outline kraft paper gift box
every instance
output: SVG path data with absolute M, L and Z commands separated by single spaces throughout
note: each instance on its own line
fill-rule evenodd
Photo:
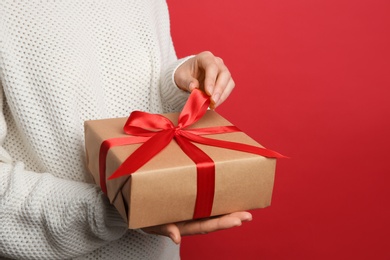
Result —
M 123 128 L 128 118 L 114 118 L 110 119 L 85 121 L 85 139 L 87 159 L 87 166 L 95 181 L 106 193 L 111 202 L 126 221 L 130 229 L 145 227 L 188 220 L 195 218 L 220 215 L 237 211 L 248 210 L 266 207 L 270 205 L 274 181 L 276 159 L 250 153 L 208 145 L 193 143 L 212 159 L 215 169 L 211 177 L 202 180 L 198 175 L 197 166 L 182 149 L 175 140 L 170 141 L 166 147 L 133 173 L 111 179 L 108 179 L 128 157 L 138 149 L 142 144 L 115 144 L 107 150 L 104 156 L 100 150 L 102 143 L 108 140 L 131 140 L 132 136 L 125 134 Z M 186 128 L 191 129 L 226 126 L 233 125 L 216 112 L 208 110 L 199 120 Z M 259 147 L 263 147 L 243 132 L 242 131 L 213 134 L 204 136 L 211 139 L 229 141 Z M 179 113 L 161 114 L 177 125 Z M 202 208 L 204 199 L 209 205 L 209 209 L 200 209 L 199 213 L 194 213 L 196 207 Z M 211 186 L 212 192 L 202 190 L 201 185 Z M 99 174 L 99 170 L 102 166 L 102 159 L 105 164 L 104 174 Z M 275 152 L 268 157 L 283 157 Z

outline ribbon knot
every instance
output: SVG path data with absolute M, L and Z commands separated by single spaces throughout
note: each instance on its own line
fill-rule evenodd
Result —
M 176 126 L 167 118 L 158 114 L 153 114 L 137 111 L 132 112 L 127 121 L 124 127 L 124 132 L 132 136 L 128 137 L 129 141 L 120 138 L 120 140 L 114 138 L 104 141 L 101 146 L 100 155 L 100 178 L 102 190 L 106 193 L 105 160 L 108 150 L 111 146 L 141 143 L 143 144 L 129 156 L 108 179 L 110 180 L 119 177 L 131 175 L 150 160 L 161 151 L 174 139 L 186 155 L 196 164 L 197 172 L 197 192 L 193 219 L 206 217 L 210 217 L 213 203 L 215 182 L 215 166 L 214 162 L 208 155 L 195 145 L 192 142 L 245 152 L 252 153 L 267 157 L 276 158 L 282 158 L 284 156 L 274 151 L 255 146 L 203 137 L 202 135 L 236 132 L 240 131 L 236 126 L 209 127 L 205 128 L 188 129 L 187 127 L 195 123 L 205 114 L 210 103 L 209 97 L 204 93 L 199 90 L 194 90 L 191 94 L 180 115 Z
M 175 136 L 176 138 L 176 136 L 181 134 L 181 127 L 178 126 L 174 128 Z

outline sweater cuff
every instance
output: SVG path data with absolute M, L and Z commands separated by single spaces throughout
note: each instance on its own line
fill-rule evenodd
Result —
M 184 106 L 190 93 L 179 88 L 176 84 L 174 80 L 174 75 L 179 66 L 181 65 L 189 59 L 195 56 L 193 55 L 180 59 L 174 62 L 166 69 L 162 79 L 163 81 L 161 87 L 161 94 L 164 106 L 164 110 L 170 110 L 164 112 L 180 111 Z
M 122 217 L 115 208 L 111 208 L 107 210 L 106 215 L 107 226 L 111 227 L 126 228 L 127 230 L 127 225 L 126 223 Z
M 106 196 L 98 189 L 98 200 L 97 205 L 101 205 L 103 207 L 97 207 L 96 212 L 94 218 L 97 225 L 96 228 L 96 233 L 100 236 L 104 238 L 109 237 L 115 237 L 114 240 L 120 237 L 128 230 L 127 224 L 115 207 L 111 204 Z

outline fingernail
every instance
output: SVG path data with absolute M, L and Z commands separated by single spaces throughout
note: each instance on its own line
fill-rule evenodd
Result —
M 169 235 L 170 238 L 175 241 L 176 239 L 176 235 L 175 237 L 174 233 L 170 232 Z
M 195 87 L 193 82 L 191 82 L 189 86 L 189 91 L 192 92 L 192 91 Z
M 213 92 L 213 86 L 209 85 L 205 87 L 205 90 L 208 95 L 209 95 L 213 94 L 212 90 Z
M 212 95 L 212 99 L 215 105 L 217 105 L 218 101 L 219 101 L 220 95 L 219 93 L 215 93 Z
M 249 212 L 247 215 L 243 220 L 244 221 L 251 221 L 252 220 L 252 216 Z
M 169 233 L 169 236 L 174 243 L 179 244 L 178 238 L 172 233 Z

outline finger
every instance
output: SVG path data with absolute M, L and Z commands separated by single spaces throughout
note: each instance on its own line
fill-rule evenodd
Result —
M 143 231 L 150 234 L 161 235 L 171 238 L 171 239 L 174 243 L 178 244 L 181 242 L 181 238 L 180 231 L 176 224 L 165 224 L 163 225 L 155 226 L 144 228 L 143 227 Z
M 203 84 L 204 86 L 204 90 L 210 97 L 213 93 L 214 87 L 217 79 L 220 68 L 218 67 L 224 64 L 223 63 L 221 59 L 215 57 L 212 53 L 208 52 L 204 52 L 197 56 L 197 63 L 200 69 L 204 71 L 204 80 Z
M 179 224 L 180 232 L 182 235 L 186 235 L 205 234 L 225 229 L 236 227 L 241 225 L 241 221 L 238 218 L 225 216 L 223 217 L 204 220 L 193 221 L 185 223 L 185 225 L 181 226 Z
M 186 80 L 183 80 L 183 84 L 178 87 L 185 90 L 185 91 L 192 92 L 194 89 L 199 88 L 199 81 L 197 79 L 193 78 L 189 75 L 186 78 Z
M 196 88 L 199 88 L 199 81 L 195 78 L 192 77 L 190 73 L 187 73 L 183 71 L 180 71 L 176 73 L 175 78 L 175 82 L 178 87 L 183 90 L 190 92 Z
M 212 94 L 211 98 L 215 104 L 217 104 L 221 96 L 221 95 L 224 91 L 224 89 L 227 85 L 230 79 L 230 73 L 226 70 L 224 70 L 219 73 L 215 86 L 213 90 L 213 94 Z
M 253 217 L 252 218 L 252 214 L 249 212 L 243 211 L 241 212 L 236 212 L 228 214 L 228 216 L 232 217 L 236 217 L 240 219 L 243 222 L 251 221 Z
M 241 226 L 243 221 L 244 222 L 251 221 L 252 219 L 252 215 L 248 212 L 237 212 L 225 215 L 218 218 L 212 219 L 210 221 L 206 220 L 202 223 L 202 227 L 203 231 L 207 233 L 215 231 L 227 229 L 239 226 Z
M 178 228 L 180 229 L 180 233 L 183 235 L 204 234 L 225 229 L 231 228 L 242 225 L 242 222 L 250 221 L 252 219 L 252 215 L 247 212 L 237 212 L 234 213 L 215 218 L 193 221 L 178 223 Z
M 199 88 L 199 81 L 195 78 L 193 78 L 189 73 L 185 75 L 180 75 L 177 84 L 180 89 L 190 92 L 196 88 Z
M 174 243 L 179 244 L 181 241 L 181 236 L 180 231 L 176 224 L 164 224 L 166 225 L 162 225 L 163 236 L 164 235 L 170 238 Z
M 180 244 L 181 240 L 181 236 L 180 231 L 176 224 L 168 224 L 163 226 L 166 226 L 166 231 L 165 231 L 174 243 L 179 244 Z
M 203 58 L 200 64 L 205 72 L 205 77 L 204 81 L 205 89 L 206 93 L 211 96 L 214 103 L 217 103 L 224 90 L 228 83 L 231 78 L 230 72 L 226 66 L 221 58 L 213 56 L 211 53 L 206 53 L 207 55 L 202 55 Z
M 199 88 L 199 83 L 198 79 L 195 78 L 193 74 L 195 63 L 195 58 L 190 58 L 178 67 L 174 75 L 174 80 L 177 86 L 181 89 L 189 92 L 196 88 Z
M 237 226 L 241 226 L 242 222 L 252 221 L 252 215 L 248 212 L 236 212 L 234 213 L 228 214 L 221 217 L 218 219 L 217 217 L 218 222 L 216 223 L 211 223 L 205 222 L 204 224 L 204 228 L 208 229 L 217 228 L 217 230 L 220 230 L 229 228 Z M 215 224 L 218 226 L 211 226 Z
M 235 86 L 235 83 L 233 79 L 231 77 L 228 82 L 222 92 L 218 99 L 214 99 L 212 96 L 213 103 L 213 107 L 210 108 L 214 109 L 220 105 L 226 100 L 233 90 Z
M 214 88 L 211 98 L 215 106 L 217 106 L 220 104 L 229 96 L 233 89 L 235 85 L 230 73 L 230 72 L 227 67 L 223 65 L 224 66 L 220 67 L 220 71 L 218 75 L 217 81 Z M 223 99 L 220 101 L 221 97 Z
M 204 89 L 206 93 L 210 96 L 214 93 L 214 88 L 216 81 L 218 75 L 219 69 L 217 65 L 213 63 L 206 65 L 205 71 L 204 88 Z

